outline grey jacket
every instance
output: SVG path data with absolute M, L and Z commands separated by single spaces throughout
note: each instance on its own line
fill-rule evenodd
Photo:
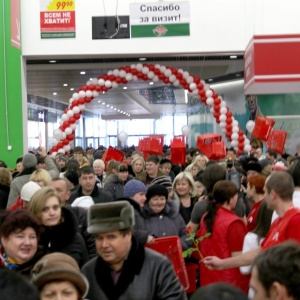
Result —
M 170 261 L 162 255 L 150 249 L 145 248 L 141 245 L 133 242 L 129 255 L 123 266 L 121 274 L 116 285 L 114 285 L 111 275 L 111 269 L 104 263 L 100 257 L 93 258 L 83 266 L 82 273 L 87 277 L 90 286 L 88 294 L 86 298 L 92 300 L 142 300 L 162 300 L 166 299 L 179 300 L 186 300 L 187 296 L 178 278 Z
M 143 216 L 145 220 L 145 228 L 149 230 L 151 235 L 156 237 L 179 236 L 183 251 L 191 247 L 192 241 L 187 241 L 186 225 L 182 217 L 178 211 L 178 205 L 172 200 L 167 200 L 165 208 L 162 212 L 158 214 L 153 211 L 149 206 L 147 201 L 143 209 Z

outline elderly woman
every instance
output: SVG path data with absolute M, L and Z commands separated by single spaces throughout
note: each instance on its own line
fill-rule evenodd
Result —
M 104 171 L 105 167 L 105 163 L 100 159 L 95 159 L 93 163 L 93 168 L 96 176 L 97 184 L 98 187 L 101 188 L 103 187 L 104 180 L 106 176 L 106 173 Z
M 198 245 L 200 251 L 203 257 L 214 255 L 222 258 L 226 258 L 240 254 L 242 250 L 244 238 L 247 232 L 247 228 L 244 222 L 232 211 L 237 202 L 238 196 L 238 188 L 233 182 L 226 180 L 221 180 L 214 185 L 212 194 L 213 198 L 209 201 L 206 214 L 201 218 L 200 228 L 197 233 L 198 238 L 206 236 L 209 232 L 210 236 L 203 239 Z M 203 286 L 213 283 L 220 282 L 225 282 L 236 286 L 248 293 L 249 276 L 240 274 L 239 268 L 235 268 L 224 270 L 213 270 L 209 269 L 202 263 L 200 263 L 200 285 Z
M 38 288 L 40 292 L 40 300 L 55 299 L 84 300 L 88 291 L 89 285 L 85 276 L 79 272 L 80 270 L 75 260 L 68 255 L 61 253 L 53 253 L 45 256 L 36 263 L 31 274 L 31 280 Z
M 187 240 L 186 229 L 186 225 L 183 219 L 179 213 L 177 205 L 171 200 L 167 200 L 168 198 L 168 191 L 166 187 L 162 185 L 156 184 L 150 186 L 147 191 L 146 196 L 147 200 L 145 203 L 143 211 L 143 216 L 145 220 L 145 228 L 151 233 L 149 234 L 155 237 L 178 236 L 180 239 L 183 250 L 189 249 L 190 245 Z
M 18 211 L 10 212 L 6 211 L 2 213 L 0 220 L 0 236 L 1 240 L 0 257 L 0 268 L 7 268 L 18 272 L 28 277 L 33 266 L 40 257 L 42 253 L 38 251 L 38 241 L 41 231 L 41 225 L 38 219 L 30 212 L 22 210 L 16 210 Z
M 68 254 L 76 260 L 79 266 L 82 266 L 88 259 L 88 255 L 84 240 L 78 231 L 78 227 L 75 215 L 67 208 L 61 206 L 61 200 L 52 188 L 48 187 L 43 187 L 34 194 L 29 203 L 28 208 L 40 221 L 42 224 L 44 229 L 39 242 L 43 249 L 44 254 L 55 252 L 60 252 Z

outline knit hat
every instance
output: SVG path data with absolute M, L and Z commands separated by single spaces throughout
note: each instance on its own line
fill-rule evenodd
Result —
M 77 186 L 79 183 L 79 175 L 75 170 L 71 169 L 67 171 L 66 171 L 64 175 L 64 177 L 68 179 L 74 186 Z
M 37 159 L 35 155 L 31 153 L 28 153 L 23 156 L 22 163 L 24 168 L 33 168 L 37 166 Z
M 68 160 L 68 157 L 63 155 L 60 155 L 57 160 L 59 161 L 62 160 L 66 162 L 67 164 Z
M 36 192 L 41 188 L 36 182 L 30 181 L 23 185 L 23 186 L 21 190 L 20 196 L 22 200 L 29 201 Z
M 127 182 L 124 187 L 124 197 L 130 198 L 136 194 L 141 192 L 145 192 L 147 191 L 147 187 L 146 186 L 142 181 L 134 179 L 132 179 Z
M 154 178 L 150 184 L 150 186 L 160 184 L 158 185 L 162 185 L 168 189 L 168 188 L 172 188 L 172 182 L 170 176 L 166 175 L 161 175 L 163 176 L 159 176 L 155 178 Z
M 146 195 L 147 201 L 149 201 L 153 196 L 160 195 L 165 196 L 166 199 L 168 199 L 168 191 L 166 187 L 162 185 L 158 184 L 153 185 L 149 186 Z
M 42 257 L 34 266 L 31 272 L 31 281 L 40 289 L 46 284 L 53 281 L 69 281 L 73 283 L 79 291 L 81 299 L 84 299 L 88 291 L 89 284 L 85 276 L 81 273 L 77 263 L 71 256 L 61 253 L 52 253 Z
M 115 202 L 102 203 L 96 204 L 91 206 L 88 212 L 88 227 L 87 231 L 92 234 L 98 233 L 109 232 L 117 230 L 128 229 L 133 227 L 135 223 L 134 210 L 132 205 L 127 201 L 113 201 Z
M 94 201 L 92 197 L 90 196 L 81 196 L 83 197 L 79 197 L 75 199 L 71 205 L 73 207 L 77 207 L 88 208 L 94 204 Z

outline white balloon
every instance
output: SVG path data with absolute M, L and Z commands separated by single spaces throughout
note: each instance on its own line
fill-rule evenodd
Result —
M 212 106 L 214 103 L 214 99 L 210 97 L 208 99 L 207 97 L 206 103 L 207 105 Z
M 183 135 L 188 136 L 190 134 L 190 130 L 189 126 L 185 125 L 183 127 L 182 125 L 181 131 Z
M 118 69 L 114 69 L 113 71 L 113 75 L 117 77 L 118 75 L 119 77 L 119 70 Z
M 236 132 L 232 133 L 231 138 L 233 140 L 238 140 L 239 136 L 238 133 L 234 133 Z
M 161 65 L 160 67 L 160 64 L 155 64 L 155 68 L 157 69 L 160 69 Z
M 244 141 L 244 145 L 250 145 L 250 141 L 247 137 Z
M 226 101 L 222 101 L 220 105 L 222 109 L 222 107 L 227 107 L 227 105 Z
M 91 83 L 90 79 L 89 81 L 86 82 L 86 85 L 90 85 Z
M 126 81 L 128 81 L 128 82 L 133 80 L 133 75 L 131 73 L 127 73 L 125 77 Z
M 246 152 L 250 152 L 252 148 L 251 145 L 247 144 L 249 145 L 245 145 L 244 149 Z
M 175 82 L 177 78 L 175 78 L 177 77 L 173 74 L 169 76 L 169 81 L 173 83 L 174 82 Z
M 142 71 L 143 67 L 144 66 L 140 63 L 138 63 L 137 65 L 136 63 L 136 68 L 138 71 Z
M 105 80 L 102 78 L 101 77 L 98 81 L 98 85 L 100 86 L 104 86 L 105 84 Z
M 249 120 L 246 124 L 246 128 L 248 132 L 252 133 L 253 130 L 255 126 L 255 122 L 253 120 Z
M 86 97 L 92 97 L 93 93 L 92 95 L 92 91 L 88 90 L 86 92 Z
M 161 73 L 164 73 L 166 71 L 166 67 L 165 66 L 161 66 L 160 69 Z
M 51 157 L 54 158 L 55 158 L 56 154 L 58 153 L 56 152 L 52 152 Z
M 69 118 L 69 116 L 68 115 L 64 113 L 65 114 L 62 114 L 61 118 L 63 121 L 67 121 Z
M 98 79 L 97 78 L 93 78 L 91 81 L 93 85 L 97 85 L 98 83 Z
M 189 86 L 190 90 L 195 90 L 197 87 L 198 86 L 194 83 L 190 83 L 190 84 Z
M 79 98 L 79 94 L 78 93 L 74 93 L 72 96 L 72 97 L 74 100 L 78 100 Z
M 92 93 L 92 95 L 94 98 L 99 96 L 99 92 L 98 92 L 94 90 Z
M 67 113 L 68 117 L 73 117 L 74 115 L 74 114 L 73 110 L 68 110 Z
M 147 75 L 149 79 L 150 79 L 154 78 L 155 74 L 153 71 L 149 71 Z
M 237 133 L 239 132 L 239 127 L 238 126 L 234 126 L 233 124 L 232 131 L 232 132 Z
M 78 106 L 81 111 L 85 110 L 85 105 L 82 104 Z
M 126 132 L 123 131 L 118 134 L 118 138 L 121 143 L 125 143 L 127 141 L 128 135 Z
M 206 91 L 206 96 L 207 98 L 212 97 L 213 93 L 213 91 L 209 89 L 209 90 Z
M 200 98 L 199 94 L 199 90 L 197 88 L 193 90 L 192 93 L 193 94 L 198 95 L 198 98 Z
M 222 127 L 221 131 L 225 133 L 226 133 L 227 129 L 226 131 L 226 127 Z
M 232 140 L 231 143 L 232 146 L 234 147 L 238 146 L 238 141 L 236 140 Z
M 184 71 L 183 74 L 183 78 L 186 79 L 190 76 L 189 73 L 190 72 Z
M 228 111 L 226 107 L 222 107 L 221 105 L 220 112 L 220 113 L 226 115 L 227 111 Z M 221 103 L 222 105 L 222 102 Z
M 109 88 L 113 85 L 112 84 L 110 80 L 106 80 L 105 83 L 105 87 Z
M 118 83 L 114 81 L 112 83 L 112 88 L 117 88 L 118 87 Z
M 120 70 L 119 75 L 119 77 L 124 78 L 125 78 L 126 74 L 125 70 Z
M 233 119 L 232 126 L 238 126 L 238 121 L 234 120 Z
M 66 136 L 65 132 L 62 132 L 62 135 L 61 140 L 63 140 L 67 137 Z
M 138 81 L 139 79 L 135 74 L 133 77 L 133 81 Z
M 225 128 L 227 124 L 226 122 L 220 120 L 220 123 L 221 124 L 219 124 L 221 128 Z M 220 118 L 221 120 L 222 115 L 221 114 Z
M 226 119 L 227 119 L 225 114 L 221 114 L 219 118 L 220 122 L 225 122 L 226 124 Z
M 136 69 L 136 64 L 131 64 L 130 67 L 132 69 Z
M 76 107 L 72 107 L 74 108 L 72 109 L 74 113 L 74 114 L 78 114 L 80 112 L 80 108 L 78 106 L 74 106 Z
M 84 98 L 86 96 L 86 92 L 84 91 L 80 91 L 79 94 L 80 98 Z
M 194 82 L 194 78 L 192 76 L 188 76 L 186 79 L 187 83 L 190 84 Z
M 178 87 L 180 84 L 179 80 L 175 80 L 173 84 L 175 87 Z
M 142 70 L 142 72 L 144 75 L 148 74 L 149 70 L 149 68 L 147 67 L 143 67 Z
M 65 154 L 65 150 L 63 148 L 59 148 L 61 149 L 57 149 L 59 150 L 56 152 L 61 153 Z
M 156 75 L 155 75 L 153 79 L 154 82 L 156 82 L 160 81 L 159 77 Z
M 172 71 L 170 69 L 166 69 L 164 73 L 164 74 L 166 77 L 170 77 L 172 75 Z
M 76 130 L 77 126 L 76 123 L 74 123 L 70 125 L 70 127 L 72 130 Z
M 111 70 L 107 72 L 107 75 L 113 75 L 113 71 Z
M 71 98 L 69 100 L 69 104 L 71 104 L 74 100 L 75 99 Z
M 55 129 L 53 133 L 53 135 L 54 139 L 59 140 L 62 138 L 62 131 L 59 129 Z
M 70 151 L 71 150 L 71 146 L 68 144 L 69 145 L 64 145 L 64 147 L 63 147 L 66 152 Z
M 72 129 L 69 127 L 68 126 L 65 130 L 65 134 L 68 135 L 72 134 Z

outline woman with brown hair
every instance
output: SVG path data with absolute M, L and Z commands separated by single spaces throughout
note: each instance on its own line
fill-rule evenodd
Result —
M 84 240 L 78 231 L 78 227 L 76 218 L 68 208 L 61 206 L 61 200 L 51 187 L 43 187 L 34 194 L 29 203 L 28 210 L 34 214 L 39 219 L 43 226 L 44 230 L 41 236 L 39 243 L 43 248 L 44 254 L 55 252 L 61 252 L 72 256 L 77 262 L 80 267 L 88 260 L 88 255 Z
M 226 258 L 240 254 L 242 250 L 244 238 L 247 232 L 247 228 L 243 221 L 232 211 L 237 202 L 238 196 L 238 191 L 237 187 L 233 182 L 226 180 L 221 180 L 216 183 L 213 188 L 212 197 L 208 204 L 206 213 L 202 218 L 200 224 L 200 228 L 197 233 L 198 238 L 202 237 L 210 233 L 209 237 L 203 239 L 198 245 L 200 251 L 204 257 L 214 255 L 222 258 Z M 209 269 L 202 263 L 200 263 L 200 285 L 203 286 L 213 283 L 220 282 L 226 282 L 235 285 L 248 293 L 249 276 L 240 274 L 239 268 L 235 268 L 224 270 L 215 270 Z

